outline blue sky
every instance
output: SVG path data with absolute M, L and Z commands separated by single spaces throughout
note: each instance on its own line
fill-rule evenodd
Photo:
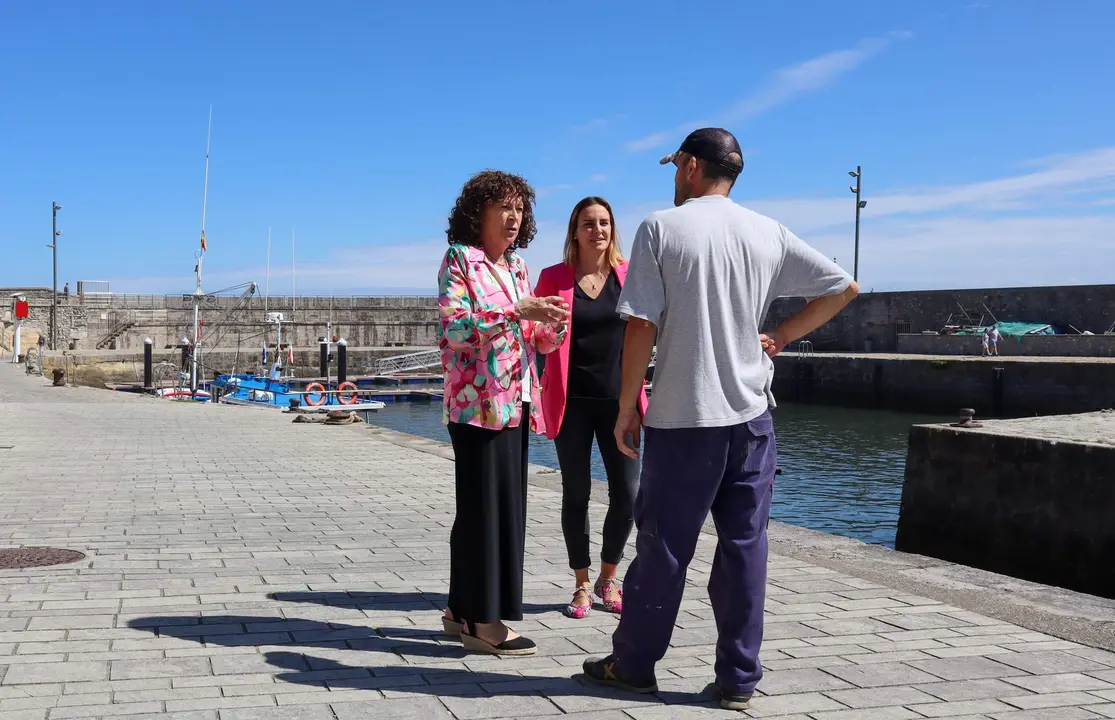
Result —
M 169 3 L 44 1 L 0 3 L 0 285 L 50 285 L 50 201 L 60 202 L 59 281 L 110 280 L 116 292 L 189 291 L 200 226 L 207 112 L 213 108 L 205 286 L 209 291 L 251 280 L 264 285 L 268 226 L 272 227 L 271 292 L 290 292 L 291 228 L 295 230 L 298 294 L 433 293 L 448 211 L 467 176 L 488 166 L 522 173 L 539 191 L 539 236 L 524 255 L 533 273 L 558 260 L 569 209 L 585 194 L 610 198 L 625 245 L 646 212 L 671 205 L 673 175 L 656 162 L 698 124 L 719 124 L 735 132 L 745 150 L 746 168 L 732 195 L 738 202 L 773 216 L 850 270 L 854 208 L 847 170 L 863 164 L 865 209 L 861 231 L 861 285 L 874 290 L 1110 282 L 1115 261 L 1115 138 L 1112 134 L 1115 4 L 1099 0 L 1054 3 L 1040 0 L 799 2 L 413 3 L 253 1 Z

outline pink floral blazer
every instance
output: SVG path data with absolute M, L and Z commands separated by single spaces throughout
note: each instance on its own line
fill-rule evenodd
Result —
M 513 308 L 515 299 L 532 296 L 526 264 L 516 252 L 509 250 L 507 257 L 515 287 L 509 288 L 481 248 L 452 244 L 443 259 L 439 273 L 439 299 L 440 321 L 438 336 L 444 375 L 444 403 L 443 422 L 463 423 L 494 430 L 519 426 L 522 412 L 522 363 L 525 357 L 531 374 L 530 427 L 533 432 L 545 433 L 541 400 L 541 390 L 536 365 L 536 353 L 549 354 L 565 341 L 566 327 L 519 319 Z

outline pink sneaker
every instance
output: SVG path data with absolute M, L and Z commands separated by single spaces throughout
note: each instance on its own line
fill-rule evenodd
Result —
M 594 590 L 595 594 L 603 601 L 604 609 L 608 612 L 616 614 L 622 614 L 622 590 L 620 586 L 620 582 L 614 578 L 606 579 L 598 579 L 595 585 Z M 606 599 L 608 595 L 613 592 L 619 596 L 619 599 L 613 600 Z
M 564 614 L 568 617 L 575 619 L 582 619 L 588 616 L 591 611 L 591 586 L 587 583 L 575 589 L 573 599 L 565 610 Z M 589 600 L 588 604 L 581 605 L 575 604 L 579 596 Z

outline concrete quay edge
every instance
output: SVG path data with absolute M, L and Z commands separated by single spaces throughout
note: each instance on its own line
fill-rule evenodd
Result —
M 900 552 L 886 547 L 773 521 L 770 525 L 770 552 L 924 597 L 1073 642 L 1115 651 L 1115 601 L 1022 580 L 929 557 Z M 378 439 L 421 452 L 448 459 L 454 457 L 449 443 L 369 425 Z M 557 470 L 531 463 L 529 483 L 550 490 L 561 491 L 560 474 Z M 604 482 L 593 483 L 592 501 L 607 504 L 607 487 Z M 702 530 L 715 536 L 714 525 L 709 519 Z

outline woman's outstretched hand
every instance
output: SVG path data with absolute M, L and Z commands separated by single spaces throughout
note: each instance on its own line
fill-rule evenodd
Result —
M 533 297 L 525 298 L 516 303 L 516 311 L 521 318 L 532 321 L 555 324 L 566 322 L 570 314 L 569 307 L 565 300 L 558 296 L 550 296 L 548 297 Z

